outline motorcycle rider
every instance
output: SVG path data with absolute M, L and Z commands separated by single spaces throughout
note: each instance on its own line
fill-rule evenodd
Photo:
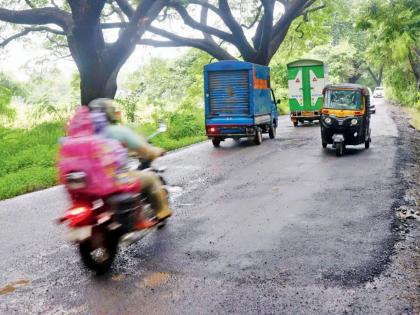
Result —
M 91 112 L 100 112 L 105 113 L 108 121 L 102 132 L 105 136 L 118 141 L 129 150 L 138 154 L 140 158 L 148 161 L 152 161 L 157 158 L 164 155 L 166 152 L 165 150 L 151 145 L 142 137 L 126 126 L 117 123 L 118 121 L 113 99 L 99 98 L 91 101 L 88 105 Z M 162 221 L 170 217 L 172 213 L 168 203 L 167 195 L 158 176 L 154 172 L 146 171 L 133 171 L 132 175 L 136 177 L 140 180 L 142 189 L 149 197 L 151 207 L 154 211 L 158 221 Z M 144 228 L 149 226 L 150 222 L 141 221 L 137 224 L 139 228 Z

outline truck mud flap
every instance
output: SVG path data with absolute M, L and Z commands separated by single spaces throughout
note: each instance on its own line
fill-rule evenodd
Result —
M 271 123 L 271 116 L 269 115 L 263 115 L 255 117 L 255 124 L 260 125 L 258 124 Z

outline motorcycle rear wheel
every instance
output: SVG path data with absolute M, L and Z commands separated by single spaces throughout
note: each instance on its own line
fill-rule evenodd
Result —
M 114 260 L 117 253 L 118 245 L 118 238 L 110 233 L 98 232 L 95 236 L 97 239 L 90 238 L 87 240 L 79 244 L 79 250 L 83 264 L 89 269 L 95 271 L 99 275 L 108 272 Z

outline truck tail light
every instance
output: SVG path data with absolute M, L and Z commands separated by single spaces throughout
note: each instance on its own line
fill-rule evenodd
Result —
M 213 134 L 217 132 L 217 128 L 215 127 L 209 127 L 208 129 L 208 133 Z

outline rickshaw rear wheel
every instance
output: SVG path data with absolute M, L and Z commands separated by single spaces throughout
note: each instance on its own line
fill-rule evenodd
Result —
M 323 141 L 322 142 L 322 147 L 325 149 L 327 147 L 327 143 Z
M 365 141 L 365 149 L 369 149 L 370 148 L 370 144 L 371 140 L 369 137 L 369 139 Z
M 344 148 L 344 144 L 342 142 L 338 142 L 337 144 L 336 142 L 336 156 L 339 157 L 343 155 Z

